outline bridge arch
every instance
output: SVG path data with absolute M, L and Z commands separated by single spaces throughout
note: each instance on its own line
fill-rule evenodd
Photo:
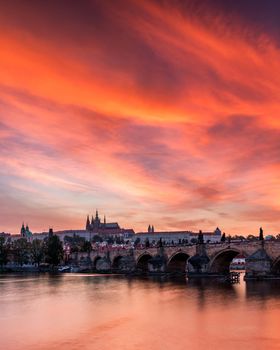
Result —
M 187 253 L 181 251 L 177 251 L 168 259 L 166 267 L 166 271 L 172 273 L 186 273 L 186 269 L 187 261 L 190 257 Z
M 210 261 L 209 268 L 209 272 L 211 273 L 215 273 L 224 274 L 229 272 L 231 263 L 233 258 L 239 254 L 241 254 L 239 250 L 235 248 L 228 248 L 221 251 L 214 255 Z
M 148 265 L 149 261 L 153 258 L 151 254 L 147 252 L 141 254 L 138 258 L 136 262 L 136 268 L 137 270 L 141 270 L 143 272 L 148 272 Z
M 97 261 L 98 261 L 103 258 L 100 256 L 96 256 L 93 260 L 93 268 L 96 269 Z
M 118 255 L 114 257 L 112 261 L 112 265 L 111 263 L 112 270 L 116 270 L 120 269 L 120 263 L 123 258 L 123 257 L 124 256 Z

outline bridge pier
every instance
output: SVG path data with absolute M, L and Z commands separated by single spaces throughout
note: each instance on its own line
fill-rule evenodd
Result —
M 264 246 L 261 247 L 261 248 L 251 255 L 246 259 L 246 270 L 244 279 L 246 280 L 255 279 L 260 280 L 262 279 L 273 278 L 272 263 L 271 259 L 264 248 Z
M 196 246 L 196 254 L 193 256 L 188 260 L 187 275 L 190 278 L 197 278 L 204 277 L 208 275 L 209 265 L 210 259 L 207 254 L 206 251 L 206 247 L 203 241 L 203 237 L 202 237 L 199 242 Z
M 95 268 L 97 272 L 104 273 L 109 273 L 111 270 L 111 263 L 108 257 L 103 257 L 99 259 L 96 262 Z

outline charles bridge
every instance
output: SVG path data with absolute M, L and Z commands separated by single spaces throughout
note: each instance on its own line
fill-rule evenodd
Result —
M 241 241 L 235 242 L 231 242 L 211 243 L 207 244 L 203 243 L 192 245 L 181 245 L 173 246 L 153 247 L 137 249 L 112 249 L 94 250 L 89 253 L 73 253 L 70 260 L 82 269 L 89 269 L 92 271 L 101 272 L 162 274 L 167 273 L 185 273 L 190 277 L 223 275 L 229 273 L 230 265 L 233 258 L 239 254 L 246 256 L 246 276 L 249 278 L 268 278 L 280 275 L 280 241 Z

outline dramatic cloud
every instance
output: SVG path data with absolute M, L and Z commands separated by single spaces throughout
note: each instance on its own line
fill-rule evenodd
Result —
M 230 233 L 255 233 L 262 224 L 267 232 L 279 233 L 279 197 L 280 125 L 279 121 L 280 77 L 280 57 L 278 23 L 273 13 L 280 8 L 276 0 L 270 7 L 259 1 L 217 1 L 213 7 L 213 1 L 124 1 L 27 1 L 13 0 L 0 3 L 0 147 L 1 230 L 17 232 L 22 220 L 27 221 L 32 229 L 40 231 L 50 225 L 57 229 L 83 227 L 85 215 L 98 208 L 123 226 L 144 230 L 148 224 L 154 224 L 157 229 L 200 229 L 213 230 L 217 226 Z

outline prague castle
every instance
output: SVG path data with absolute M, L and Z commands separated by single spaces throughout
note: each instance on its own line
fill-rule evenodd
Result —
M 104 215 L 104 219 L 102 223 L 99 217 L 97 209 L 96 211 L 95 217 L 94 219 L 92 215 L 91 221 L 88 214 L 86 224 L 86 229 L 87 231 L 98 232 L 105 232 L 108 230 L 115 230 L 116 232 L 119 230 L 121 230 L 119 224 L 117 223 L 106 223 L 106 218 Z

